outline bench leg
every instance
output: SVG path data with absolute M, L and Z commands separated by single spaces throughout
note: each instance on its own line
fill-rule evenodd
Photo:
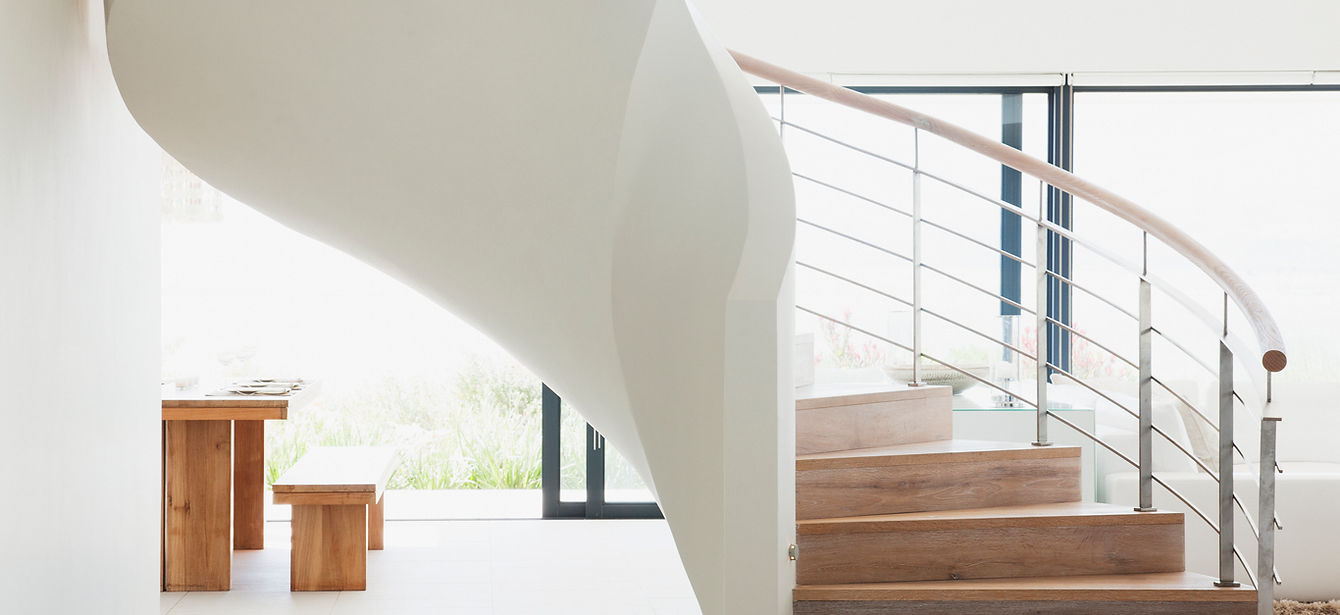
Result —
M 366 566 L 368 542 L 368 505 L 293 505 L 292 522 L 291 591 L 306 591 L 366 590 Z
M 368 548 L 371 550 L 384 550 L 384 502 L 385 494 L 383 494 L 376 503 L 368 506 Z

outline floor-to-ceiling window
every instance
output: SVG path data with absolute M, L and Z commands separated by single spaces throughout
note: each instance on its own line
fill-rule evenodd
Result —
M 1266 297 L 1286 331 L 1314 329 L 1306 325 L 1329 320 L 1327 291 L 1339 281 L 1330 235 L 1336 225 L 1332 169 L 1340 168 L 1340 156 L 1331 145 L 1340 134 L 1340 91 L 1317 87 L 1183 87 L 1131 88 L 1066 86 L 1043 88 L 856 88 L 872 95 L 958 124 L 1053 162 L 1135 201 L 1190 233 L 1244 275 Z M 918 166 L 986 195 L 1020 205 L 1031 215 L 1046 207 L 1048 217 L 1074 227 L 1091 247 L 1063 245 L 1064 273 L 1110 301 L 1068 288 L 1053 289 L 1050 314 L 1103 344 L 1133 357 L 1132 325 L 1119 311 L 1135 312 L 1138 293 L 1129 272 L 1097 255 L 1100 250 L 1138 262 L 1145 252 L 1141 232 L 1091 204 L 1039 193 L 1036 181 L 1020 177 L 982 157 L 923 133 L 917 148 L 911 128 L 797 93 L 758 88 L 771 114 L 779 121 L 796 178 L 800 222 L 797 231 L 797 301 L 907 344 L 912 309 L 821 273 L 817 269 L 852 272 L 852 278 L 895 296 L 911 297 L 911 264 L 869 246 L 910 247 L 911 220 L 892 209 L 911 210 L 912 174 L 883 158 Z M 977 244 L 930 226 L 924 229 L 924 263 L 949 271 L 982 288 L 1031 304 L 1031 272 Z M 796 331 L 814 334 L 818 379 L 877 378 L 876 368 L 910 362 L 910 353 L 799 312 Z M 1021 236 L 1011 217 L 935 182 L 923 183 L 924 218 L 928 223 L 943 222 L 983 244 L 1033 260 L 1031 232 Z M 930 310 L 1029 347 L 1030 324 L 1011 318 L 1007 303 L 992 310 L 992 298 L 930 273 L 922 278 Z M 925 351 L 963 365 L 989 365 L 997 381 L 1020 365 L 1003 365 L 1010 352 L 937 318 L 923 318 Z M 1205 313 L 1222 312 L 1222 293 L 1185 261 L 1151 240 L 1148 259 L 1152 274 L 1199 300 Z M 1099 345 L 1052 330 L 1054 360 L 1081 376 L 1128 378 L 1134 373 Z M 1291 353 L 1311 376 L 1336 379 L 1340 340 L 1328 332 L 1291 339 Z M 1200 316 L 1173 306 L 1159 312 L 1167 329 L 1196 328 Z
M 1340 328 L 1326 324 L 1334 321 L 1333 291 L 1340 286 L 1340 238 L 1340 187 L 1337 183 L 1340 153 L 1340 91 L 1301 87 L 1240 87 L 1078 88 L 1075 97 L 1075 168 L 1077 173 L 1135 201 L 1192 235 L 1239 272 L 1266 301 L 1286 335 L 1290 354 L 1289 379 L 1340 380 Z M 1172 282 L 1214 315 L 1221 310 L 1222 293 L 1182 259 L 1155 243 L 1150 253 L 1150 271 Z M 1108 224 L 1109 214 L 1087 208 L 1075 220 L 1079 232 L 1110 251 L 1138 254 L 1141 237 L 1128 225 Z M 1102 276 L 1106 264 L 1080 250 L 1076 257 L 1076 273 L 1100 287 L 1128 277 Z M 1103 320 L 1082 316 L 1102 309 L 1100 305 L 1076 305 L 1076 318 L 1104 328 Z M 1179 319 L 1190 329 L 1201 327 L 1190 314 L 1164 310 L 1160 317 Z M 1105 288 L 1114 296 L 1132 296 L 1131 288 Z M 1127 331 L 1102 331 L 1114 337 Z
M 907 164 L 987 197 L 1015 205 L 1031 216 L 1060 206 L 1054 196 L 997 163 L 944 140 L 868 114 L 792 92 L 782 93 L 764 88 L 760 92 L 780 128 L 797 180 L 797 303 L 910 345 L 912 307 L 850 283 L 855 281 L 896 297 L 911 299 L 912 266 L 904 257 L 911 251 L 913 183 Z M 925 306 L 937 316 L 923 319 L 924 351 L 1004 382 L 1032 369 L 993 338 L 1024 346 L 1033 333 L 1016 308 L 966 284 L 1030 305 L 1034 280 L 1006 253 L 1032 261 L 1032 234 L 1025 235 L 1018 216 L 941 181 L 922 181 L 923 259 L 930 273 L 923 275 Z M 947 120 L 1043 159 L 1057 159 L 1057 143 L 1065 134 L 1051 118 L 1061 88 L 877 88 L 857 88 L 875 97 Z M 797 314 L 797 333 L 813 335 L 818 381 L 875 380 L 912 362 L 910 353 L 802 311 Z M 960 281 L 937 274 L 951 271 Z M 831 272 L 838 272 L 851 280 L 838 280 Z
M 267 425 L 267 478 L 272 482 L 311 447 L 327 445 L 391 445 L 401 450 L 402 463 L 389 486 L 399 491 L 387 514 L 413 518 L 509 518 L 542 516 L 542 383 L 487 337 L 410 288 L 354 258 L 288 228 L 217 191 L 166 156 L 163 160 L 162 243 L 162 376 L 165 387 L 196 387 L 203 393 L 243 378 L 300 378 L 319 383 L 320 392 L 285 420 Z M 585 420 L 569 407 L 560 419 L 562 455 L 554 467 L 571 497 L 585 501 L 588 470 Z M 605 500 L 649 502 L 650 494 L 627 462 L 602 437 L 599 448 Z M 273 507 L 268 514 L 282 518 L 288 507 Z M 618 505 L 601 514 L 616 516 Z

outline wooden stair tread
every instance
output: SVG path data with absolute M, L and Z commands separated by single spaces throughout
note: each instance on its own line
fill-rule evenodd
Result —
M 1135 512 L 1130 507 L 1090 502 L 1063 502 L 970 509 L 961 509 L 807 520 L 797 521 L 797 533 L 802 535 L 944 529 L 959 528 L 1081 526 L 1106 525 L 1152 525 L 1181 524 L 1185 521 L 1181 512 Z
M 1173 602 L 1256 602 L 1256 590 L 1248 586 L 1233 588 L 1217 588 L 1212 577 L 1188 572 L 1056 577 L 1032 577 L 938 581 L 919 581 L 841 585 L 801 585 L 794 588 L 793 599 L 800 601 L 853 601 L 908 600 L 937 601 L 1002 600 L 1160 601 Z
M 825 384 L 821 383 L 797 388 L 795 393 L 797 411 L 840 406 L 917 399 L 921 399 L 930 396 L 946 396 L 949 387 L 941 386 L 927 386 L 913 387 L 900 383 L 849 383 Z
M 797 455 L 797 470 L 830 469 L 862 467 L 885 467 L 899 465 L 1033 459 L 1080 457 L 1082 448 L 1075 446 L 1058 446 L 1040 447 L 1025 443 L 1000 442 L 973 440 L 952 439 Z

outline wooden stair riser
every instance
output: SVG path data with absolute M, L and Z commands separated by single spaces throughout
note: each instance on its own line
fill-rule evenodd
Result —
M 796 583 L 808 585 L 1015 577 L 1042 577 L 1183 571 L 1184 567 L 1183 524 L 1095 525 L 1066 526 L 1064 518 L 1058 518 L 1055 525 L 871 532 L 845 532 L 798 536 L 799 554 Z
M 1081 497 L 1080 474 L 1080 457 L 1076 456 L 1034 459 L 1030 458 L 950 463 L 919 463 L 876 467 L 797 470 L 797 519 L 814 519 L 1041 503 L 1078 501 Z
M 950 439 L 952 435 L 952 398 L 948 387 L 926 387 L 888 396 L 882 401 L 865 401 L 866 397 L 857 396 L 848 399 L 851 403 L 836 403 L 832 400 L 798 400 L 796 419 L 796 454 L 805 454 Z
M 1096 615 L 1256 615 L 1256 602 L 1167 602 L 1145 601 L 1096 601 L 1062 600 L 1054 601 L 1020 600 L 1016 601 L 798 601 L 794 603 L 794 615 Z

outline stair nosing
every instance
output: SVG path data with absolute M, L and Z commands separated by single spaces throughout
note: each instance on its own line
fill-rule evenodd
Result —
M 948 602 L 978 600 L 1097 601 L 1238 602 L 1256 601 L 1256 589 L 1251 587 L 1227 588 L 1214 587 L 1212 578 L 1194 573 L 1177 572 L 1065 577 L 1017 577 L 1005 579 L 984 579 L 824 585 L 797 585 L 793 591 L 793 599 L 800 601 L 875 601 L 898 600 L 942 601 Z M 1174 584 L 1160 587 L 1114 586 L 1111 581 L 1124 577 L 1133 580 L 1167 580 Z M 1036 587 L 1056 582 L 1064 587 Z M 1182 588 L 1175 583 L 1186 583 Z
M 1126 507 L 1082 502 L 1063 502 L 1023 506 L 1009 506 L 969 509 L 960 509 L 804 520 L 797 520 L 796 525 L 797 535 L 816 535 L 935 530 L 940 529 L 970 529 L 1036 527 L 1071 527 L 1113 525 L 1169 525 L 1184 524 L 1184 513 L 1171 511 L 1137 512 Z M 1018 510 L 1019 514 L 1001 515 L 1003 510 Z
M 1077 446 L 1036 447 L 1015 443 L 965 440 L 944 440 L 931 442 L 972 442 L 996 448 L 985 448 L 974 450 L 954 450 L 901 452 L 897 449 L 911 449 L 922 443 L 914 443 L 796 455 L 796 471 L 879 467 L 890 467 L 909 465 L 1050 459 L 1079 458 L 1083 451 Z

